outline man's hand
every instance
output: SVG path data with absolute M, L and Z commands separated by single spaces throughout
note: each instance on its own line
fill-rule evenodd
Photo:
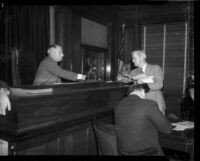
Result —
M 80 74 L 78 74 L 77 80 L 85 80 L 86 79 L 86 75 Z
M 124 83 L 129 83 L 133 81 L 134 80 L 130 80 L 132 79 L 127 76 L 124 76 L 118 75 L 117 80 Z
M 144 74 L 139 74 L 141 75 L 134 76 L 133 79 L 137 80 L 138 85 L 139 84 L 146 83 L 153 83 L 154 82 L 153 78 L 155 77 L 151 76 L 148 76 Z
M 10 94 L 10 90 L 9 92 L 8 90 L 4 88 L 0 88 L 0 115 L 6 115 L 6 110 L 7 108 L 9 112 L 11 109 L 11 104 L 9 99 L 8 96 Z
M 81 79 L 84 80 L 85 80 L 87 75 L 82 75 Z
M 138 74 L 140 75 L 133 76 L 132 79 L 136 80 L 143 79 L 147 77 L 147 75 L 143 74 Z

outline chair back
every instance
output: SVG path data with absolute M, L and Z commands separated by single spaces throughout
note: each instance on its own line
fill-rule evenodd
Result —
M 32 85 L 35 75 L 36 64 L 34 52 L 30 51 L 22 50 L 21 51 L 16 48 L 12 48 L 10 51 L 11 55 L 11 59 L 12 77 L 12 83 L 14 87 L 25 85 Z
M 97 140 L 98 150 L 100 155 L 118 155 L 117 144 L 116 142 L 115 127 L 113 124 L 105 122 L 101 120 L 94 120 L 93 122 L 95 133 L 95 135 Z

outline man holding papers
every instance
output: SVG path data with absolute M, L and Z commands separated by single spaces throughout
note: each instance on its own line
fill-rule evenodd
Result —
M 161 67 L 157 65 L 152 65 L 147 63 L 146 60 L 146 55 L 145 51 L 141 50 L 134 50 L 136 51 L 131 52 L 132 60 L 134 64 L 137 68 L 131 71 L 128 75 L 129 79 L 128 78 L 120 79 L 125 83 L 127 83 L 133 81 L 133 80 L 137 81 L 138 84 L 147 83 L 150 89 L 150 91 L 149 92 L 145 94 L 145 99 L 153 100 L 157 102 L 159 107 L 159 108 L 163 115 L 165 115 L 165 111 L 166 107 L 162 92 L 163 84 L 163 73 Z

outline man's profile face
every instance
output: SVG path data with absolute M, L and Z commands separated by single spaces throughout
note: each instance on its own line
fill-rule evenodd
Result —
M 54 48 L 52 48 L 52 50 L 50 54 L 50 57 L 57 62 L 60 62 L 62 59 L 64 55 L 63 56 L 62 48 L 58 47 Z
M 133 53 L 132 56 L 132 61 L 136 67 L 140 67 L 143 60 L 143 58 L 139 56 L 138 55 L 137 53 Z

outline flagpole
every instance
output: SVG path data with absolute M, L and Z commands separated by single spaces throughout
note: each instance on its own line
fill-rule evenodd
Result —
M 123 65 L 123 62 L 125 57 L 124 52 L 125 54 L 125 26 L 127 25 L 123 24 L 122 25 L 121 32 L 121 36 L 120 49 L 118 59 L 118 73 L 117 71 L 118 75 L 121 74 Z

